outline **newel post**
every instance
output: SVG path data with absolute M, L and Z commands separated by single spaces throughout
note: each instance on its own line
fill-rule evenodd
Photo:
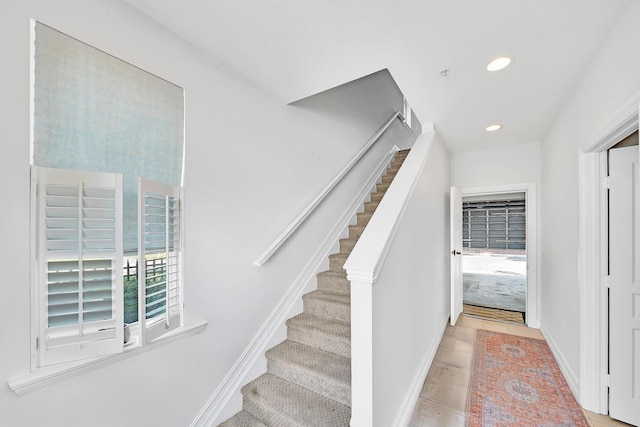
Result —
M 351 283 L 351 354 L 352 410 L 351 427 L 373 427 L 373 296 L 373 285 L 375 281 L 373 272 L 358 269 L 346 262 L 347 277 Z

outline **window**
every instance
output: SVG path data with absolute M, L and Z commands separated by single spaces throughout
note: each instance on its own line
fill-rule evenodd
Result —
M 126 344 L 145 345 L 183 325 L 181 250 L 181 195 L 184 142 L 184 96 L 182 88 L 38 22 L 33 23 L 32 123 L 32 215 L 34 272 L 32 281 L 34 336 L 32 347 L 32 368 L 121 352 L 125 345 L 124 323 L 136 322 L 134 339 Z M 139 260 L 135 276 L 124 268 L 124 259 Z
M 119 270 L 122 260 L 122 177 L 114 174 L 80 172 L 41 168 L 33 168 L 32 187 L 36 195 L 35 216 L 37 235 L 37 267 L 35 272 L 38 307 L 34 312 L 38 329 L 38 358 L 40 366 L 113 353 L 121 351 L 123 343 L 123 319 L 118 315 L 122 309 L 122 277 Z
M 481 199 L 467 198 L 463 199 L 463 248 L 482 249 L 509 249 L 524 250 L 526 246 L 526 204 L 523 193 L 518 193 L 507 199 L 504 195 L 493 197 L 487 196 Z
M 145 259 L 144 263 L 139 264 L 138 272 L 139 284 L 144 277 L 144 286 L 139 286 L 140 304 L 139 318 L 141 323 L 140 334 L 143 343 L 149 342 L 169 331 L 181 326 L 183 317 L 182 293 L 180 287 L 181 282 L 180 241 L 180 198 L 177 188 L 141 179 L 140 192 L 140 232 L 139 259 Z M 149 259 L 155 261 L 151 263 L 145 262 Z M 156 259 L 161 261 L 156 264 Z

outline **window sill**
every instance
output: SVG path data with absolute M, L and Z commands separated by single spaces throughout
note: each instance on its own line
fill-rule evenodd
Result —
M 102 366 L 108 365 L 167 344 L 176 340 L 198 334 L 203 331 L 207 324 L 205 320 L 192 319 L 189 323 L 163 336 L 144 346 L 140 346 L 137 341 L 125 347 L 122 353 L 70 363 L 40 368 L 36 371 L 25 375 L 17 376 L 8 379 L 8 385 L 19 397 L 27 394 L 94 370 Z M 132 334 L 132 340 L 138 340 Z

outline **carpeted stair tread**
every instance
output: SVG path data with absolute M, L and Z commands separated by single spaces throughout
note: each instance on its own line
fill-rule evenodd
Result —
M 351 327 L 350 284 L 343 266 L 406 158 L 409 149 L 397 152 L 363 207 L 363 211 L 356 214 L 356 223 L 348 226 L 348 237 L 339 240 L 340 252 L 329 255 L 329 270 L 317 273 L 317 289 L 302 296 L 303 302 L 303 312 L 287 320 L 287 339 L 266 352 L 268 373 L 262 375 L 242 388 L 243 400 L 243 410 L 223 423 L 221 427 L 262 427 L 266 426 L 289 427 L 337 427 L 349 425 L 351 416 Z
M 347 279 L 346 272 L 343 268 L 342 270 L 332 270 L 324 271 L 317 274 L 317 289 L 331 292 L 342 293 L 350 293 L 350 283 Z
M 328 427 L 349 426 L 351 414 L 350 408 L 307 389 L 267 373 L 259 377 L 242 388 L 244 409 L 269 426 L 288 427 Z
M 349 256 L 351 254 L 347 253 L 343 253 L 341 252 L 339 253 L 331 254 L 329 257 L 329 261 L 330 269 L 335 271 L 337 270 L 341 270 L 346 272 L 343 268 L 344 264 Z
M 357 219 L 357 224 L 360 225 L 367 225 L 373 214 L 374 213 L 366 212 L 356 213 Z
M 354 225 L 349 225 L 349 237 L 352 238 L 359 238 L 364 231 L 365 227 L 364 225 L 352 224 Z
M 317 274 L 318 279 L 319 278 L 331 278 L 346 279 L 346 272 L 344 269 L 338 270 L 334 270 L 330 269 L 330 270 L 323 271 Z
M 379 192 L 375 192 L 370 194 L 370 201 L 374 202 L 380 202 L 382 198 L 384 195 L 384 193 Z
M 386 192 L 390 185 L 390 183 L 380 183 L 376 185 L 376 190 L 378 191 L 382 191 Z
M 343 253 L 349 253 L 352 251 L 356 244 L 358 240 L 358 238 L 354 238 L 350 237 L 348 238 L 344 238 L 339 240 L 340 247 L 340 251 Z
M 374 212 L 377 208 L 379 204 L 378 202 L 366 202 L 364 206 L 364 212 Z
M 267 427 L 267 425 L 263 423 L 259 420 L 254 417 L 246 411 L 241 411 L 234 416 L 221 424 L 219 427 Z
M 350 329 L 350 324 L 342 321 L 313 315 L 304 312 L 296 316 L 287 320 L 287 339 L 303 344 L 313 346 L 319 349 L 337 354 L 346 357 L 350 357 L 351 352 Z
M 303 302 L 304 312 L 315 315 L 339 320 L 350 323 L 350 294 L 334 293 L 321 290 L 316 290 L 303 295 Z
M 350 358 L 341 356 L 290 340 L 286 340 L 266 352 L 268 372 L 281 378 L 301 386 L 347 406 L 351 407 L 351 369 Z

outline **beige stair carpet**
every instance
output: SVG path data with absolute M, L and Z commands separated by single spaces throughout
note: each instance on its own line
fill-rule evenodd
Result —
M 339 241 L 341 251 L 329 256 L 330 270 L 317 274 L 317 289 L 303 296 L 303 313 L 287 320 L 287 340 L 266 351 L 267 363 L 267 372 L 243 387 L 243 410 L 219 426 L 224 427 L 251 427 L 255 426 L 302 427 L 348 426 L 351 418 L 351 395 L 350 284 L 342 267 L 406 157 L 408 150 L 398 152 L 363 208 L 357 215 L 357 224 L 349 226 L 349 237 Z

